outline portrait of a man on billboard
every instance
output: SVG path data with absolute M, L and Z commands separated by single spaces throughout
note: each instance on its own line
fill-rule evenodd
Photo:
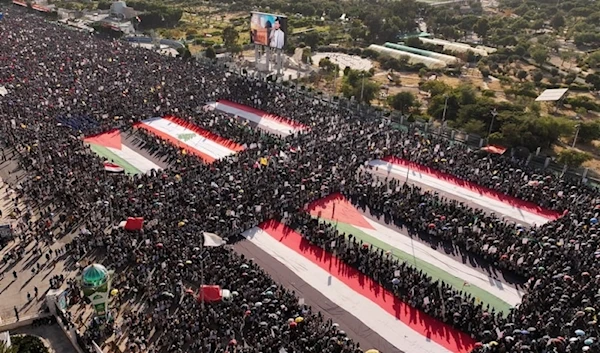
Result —
M 287 18 L 282 16 L 253 12 L 251 15 L 251 43 L 266 46 L 268 46 L 272 48 L 281 49 L 285 46 L 287 23 Z

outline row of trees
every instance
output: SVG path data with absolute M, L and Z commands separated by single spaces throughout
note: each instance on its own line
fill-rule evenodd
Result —
M 464 85 L 454 88 L 440 81 L 433 80 L 422 83 L 420 89 L 427 92 L 432 96 L 426 111 L 428 116 L 440 121 L 444 121 L 448 126 L 470 133 L 486 137 L 488 131 L 492 131 L 489 137 L 491 143 L 498 143 L 509 147 L 522 146 L 532 151 L 539 147 L 548 148 L 557 143 L 560 138 L 573 136 L 576 128 L 575 122 L 562 118 L 544 116 L 538 103 L 533 103 L 527 106 L 522 104 L 506 102 L 497 103 L 488 97 L 479 94 L 470 86 Z M 388 104 L 394 109 L 404 114 L 412 113 L 418 115 L 420 104 L 414 95 L 409 92 L 401 92 L 388 98 Z M 585 122 L 578 125 L 579 142 L 587 142 L 600 138 L 600 123 L 594 122 Z

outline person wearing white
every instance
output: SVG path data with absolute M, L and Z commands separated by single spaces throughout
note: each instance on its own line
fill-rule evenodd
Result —
M 280 29 L 280 25 L 279 20 L 276 20 L 274 24 L 274 30 L 271 32 L 270 37 L 270 47 L 280 49 L 282 49 L 284 45 L 285 39 L 285 33 Z

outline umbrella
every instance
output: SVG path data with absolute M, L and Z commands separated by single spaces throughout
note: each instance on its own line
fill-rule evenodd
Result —
M 370 349 L 365 352 L 363 353 L 381 353 L 376 349 Z
M 186 289 L 186 291 L 184 291 L 188 294 L 194 294 L 194 290 L 190 289 Z
M 591 307 L 586 307 L 584 310 L 584 311 L 589 312 L 594 312 L 596 311 L 595 308 Z
M 164 244 L 163 246 L 163 243 L 157 243 L 155 246 L 158 248 L 163 248 Z
M 229 345 L 237 345 L 237 341 L 236 339 L 232 339 L 229 343 Z
M 296 323 L 300 323 L 304 321 L 304 318 L 302 317 L 297 317 L 295 320 Z
M 578 336 L 584 336 L 585 334 L 586 333 L 582 330 L 579 329 L 575 331 L 575 334 Z
M 193 263 L 192 262 L 191 260 L 187 260 L 185 263 L 189 265 Z
M 165 291 L 165 292 L 160 293 L 160 296 L 164 296 L 166 297 L 173 298 L 175 297 L 174 294 L 173 294 L 169 292 Z
M 584 344 L 588 346 L 593 344 L 594 340 L 591 338 L 589 338 L 585 340 L 584 343 Z
M 119 292 L 118 289 L 112 289 L 110 293 L 112 296 L 116 296 Z
M 249 267 L 247 264 L 243 264 L 239 266 L 241 267 L 239 268 L 244 269 L 248 269 Z

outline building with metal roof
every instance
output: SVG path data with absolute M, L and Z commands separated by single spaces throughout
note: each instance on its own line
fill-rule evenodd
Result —
M 394 58 L 399 59 L 403 57 L 408 58 L 408 62 L 411 64 L 422 64 L 431 69 L 444 68 L 448 65 L 444 61 L 430 57 L 419 55 L 412 53 L 398 50 L 390 48 L 383 46 L 372 44 L 368 48 L 381 54 L 389 55 L 389 56 Z

